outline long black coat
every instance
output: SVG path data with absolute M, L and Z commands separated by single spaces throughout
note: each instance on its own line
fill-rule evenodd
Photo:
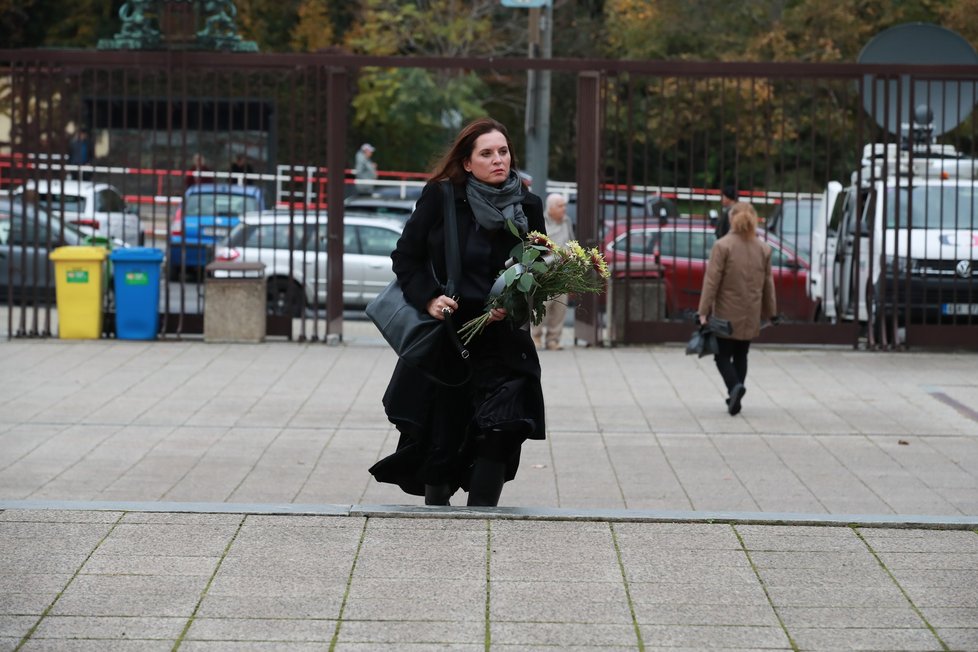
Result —
M 444 240 L 443 197 L 439 183 L 429 183 L 424 189 L 413 214 L 406 224 L 392 257 L 394 271 L 407 300 L 421 311 L 425 311 L 429 300 L 443 294 L 443 282 L 447 277 Z M 490 325 L 472 344 L 473 358 L 479 355 L 480 338 L 495 345 L 494 354 L 502 357 L 504 366 L 526 381 L 523 386 L 523 405 L 535 417 L 536 427 L 527 437 L 533 439 L 544 439 L 545 433 L 543 393 L 540 383 L 540 364 L 530 333 L 507 320 Z M 423 374 L 399 361 L 383 398 L 386 414 L 402 434 L 398 449 L 399 454 L 412 443 L 424 439 L 425 430 L 431 426 L 432 414 L 441 389 Z M 397 483 L 408 493 L 423 495 L 423 484 L 409 477 L 416 459 L 399 459 L 396 453 L 370 470 L 379 481 Z M 455 205 L 463 267 L 467 241 L 475 222 L 462 185 L 455 188 Z M 494 240 L 490 257 L 495 270 L 502 270 L 512 248 L 520 241 L 507 231 Z M 542 201 L 535 195 L 527 193 L 522 205 L 531 231 L 545 232 Z M 462 300 L 457 315 L 456 327 L 484 311 L 484 305 Z M 507 480 L 515 476 L 519 455 L 507 469 Z M 492 328 L 493 337 L 485 337 Z

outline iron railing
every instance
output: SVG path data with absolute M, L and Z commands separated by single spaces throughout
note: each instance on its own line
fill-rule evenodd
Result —
M 198 273 L 173 252 L 181 243 L 174 220 L 192 156 L 200 152 L 221 173 L 239 152 L 255 166 L 247 180 L 265 192 L 267 206 L 288 204 L 297 222 L 319 222 L 329 263 L 324 276 L 313 276 L 314 291 L 325 287 L 326 305 L 307 305 L 299 316 L 269 314 L 269 334 L 318 341 L 343 331 L 344 194 L 352 151 L 349 108 L 354 80 L 367 68 L 418 68 L 451 74 L 472 70 L 490 83 L 520 89 L 528 71 L 550 69 L 554 87 L 552 135 L 565 134 L 552 156 L 551 170 L 560 170 L 545 187 L 570 195 L 578 238 L 615 260 L 609 296 L 579 299 L 574 337 L 589 344 L 676 341 L 687 337 L 712 239 L 711 212 L 719 209 L 719 189 L 732 184 L 779 233 L 761 232 L 774 248 L 779 299 L 788 324 L 762 332 L 762 340 L 788 342 L 830 342 L 875 347 L 978 342 L 978 295 L 974 189 L 975 118 L 957 105 L 961 126 L 934 139 L 957 152 L 954 166 L 925 174 L 919 166 L 929 155 L 924 148 L 901 148 L 900 125 L 876 123 L 864 108 L 880 103 L 938 104 L 932 90 L 922 98 L 915 80 L 938 81 L 974 91 L 978 67 L 664 62 L 551 59 L 459 59 L 309 55 L 0 51 L 0 113 L 10 117 L 10 136 L 0 133 L 0 193 L 0 251 L 6 251 L 4 293 L 10 335 L 52 335 L 49 265 L 13 256 L 36 244 L 43 250 L 63 241 L 64 224 L 76 218 L 63 199 L 46 202 L 52 228 L 4 233 L 3 219 L 27 221 L 15 208 L 29 185 L 64 183 L 86 171 L 84 182 L 109 184 L 137 204 L 148 243 L 167 252 L 160 327 L 166 337 L 200 333 L 205 302 Z M 94 168 L 77 169 L 58 161 L 68 148 L 69 131 L 88 126 L 97 156 Z M 286 244 L 288 269 L 304 269 L 316 253 Z M 865 144 L 883 143 L 874 164 L 865 165 Z M 205 256 L 214 256 L 217 241 L 205 243 Z M 511 130 L 519 152 L 523 137 Z M 910 120 L 897 110 L 897 123 Z

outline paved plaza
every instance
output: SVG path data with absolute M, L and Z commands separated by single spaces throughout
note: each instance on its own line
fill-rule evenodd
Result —
M 548 440 L 525 444 L 519 475 L 505 487 L 500 508 L 433 508 L 371 478 L 366 468 L 393 449 L 397 438 L 379 404 L 395 359 L 367 323 L 352 321 L 338 346 L 279 342 L 251 345 L 169 340 L 150 342 L 3 339 L 0 351 L 0 650 L 634 650 L 767 649 L 978 650 L 978 356 L 966 353 L 871 353 L 844 348 L 754 347 L 742 415 L 727 416 L 718 375 L 710 359 L 687 358 L 679 346 L 567 349 L 541 353 L 548 413 Z

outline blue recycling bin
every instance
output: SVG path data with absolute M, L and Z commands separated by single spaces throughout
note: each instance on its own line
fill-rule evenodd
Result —
M 116 311 L 116 335 L 117 339 L 150 340 L 157 338 L 159 320 L 160 273 L 164 254 L 160 249 L 144 247 L 114 249 L 110 255 L 114 270 L 114 287 Z

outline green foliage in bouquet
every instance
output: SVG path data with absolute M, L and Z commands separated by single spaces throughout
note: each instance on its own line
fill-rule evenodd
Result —
M 483 331 L 490 319 L 490 309 L 499 308 L 507 310 L 507 318 L 519 324 L 529 321 L 535 325 L 541 323 L 546 313 L 545 302 L 565 294 L 601 293 L 609 274 L 607 263 L 597 248 L 585 249 L 577 241 L 570 241 L 564 246 L 558 245 L 543 233 L 532 231 L 511 252 L 505 268 L 498 277 L 487 300 L 485 313 L 463 324 L 459 331 L 460 339 L 466 344 Z M 518 232 L 512 222 L 506 222 L 509 229 L 519 237 Z

